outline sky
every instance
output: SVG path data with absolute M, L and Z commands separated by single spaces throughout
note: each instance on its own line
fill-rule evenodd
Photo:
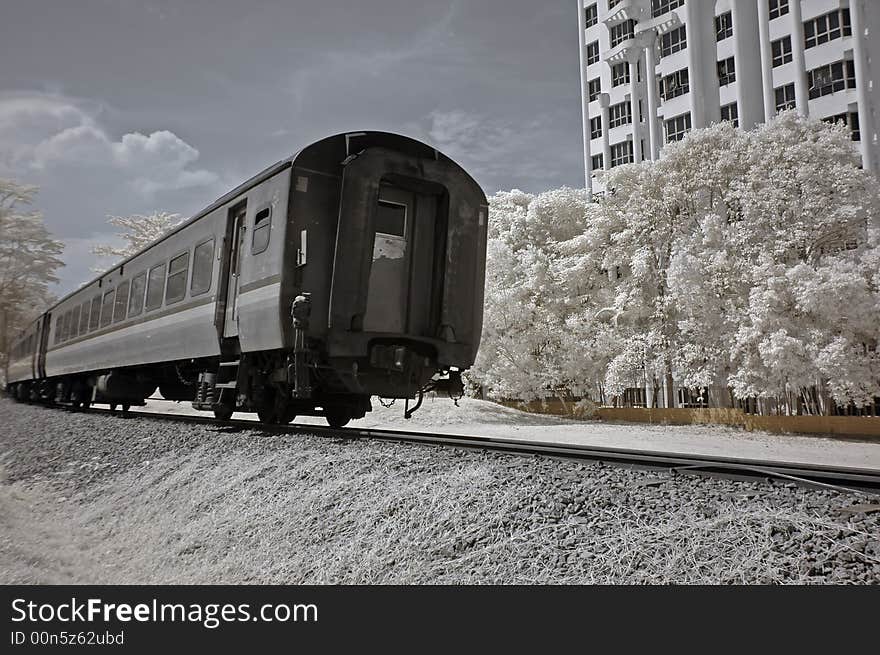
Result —
M 91 246 L 114 239 L 107 217 L 163 210 L 188 217 L 258 171 L 325 136 L 347 131 L 386 130 L 424 140 L 462 164 L 488 192 L 514 188 L 535 192 L 564 185 L 583 186 L 576 2 L 567 0 L 189 0 L 0 0 L 0 176 L 40 187 L 34 206 L 43 212 L 48 229 L 66 245 L 57 293 L 65 293 L 94 276 Z

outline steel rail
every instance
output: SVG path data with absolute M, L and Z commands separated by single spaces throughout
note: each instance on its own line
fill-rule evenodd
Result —
M 196 416 L 181 414 L 164 414 L 142 411 L 130 411 L 125 414 L 130 417 L 232 427 L 247 430 L 286 434 L 304 434 L 342 438 L 366 438 L 376 440 L 496 451 L 529 456 L 541 456 L 600 462 L 607 464 L 654 470 L 666 470 L 677 473 L 748 479 L 780 478 L 795 483 L 841 490 L 867 492 L 880 495 L 880 470 L 852 467 L 838 467 L 825 465 L 671 452 L 625 449 L 588 445 L 512 439 L 497 437 L 401 430 L 351 427 L 337 428 L 313 425 L 291 425 L 271 424 L 237 419 L 221 420 L 208 416 Z M 90 408 L 87 412 L 111 414 L 110 409 Z

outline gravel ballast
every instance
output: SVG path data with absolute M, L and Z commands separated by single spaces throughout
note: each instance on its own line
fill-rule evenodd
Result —
M 0 583 L 836 583 L 880 583 L 880 517 L 874 496 L 811 489 L 787 483 L 744 482 L 624 469 L 596 464 L 416 445 L 271 434 L 263 431 L 81 413 L 18 404 L 2 397 L 0 411 Z

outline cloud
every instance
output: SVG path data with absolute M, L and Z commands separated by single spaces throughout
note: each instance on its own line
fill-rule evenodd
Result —
M 513 125 L 501 119 L 489 118 L 459 110 L 434 111 L 429 114 L 427 133 L 432 142 L 442 150 L 446 149 L 461 157 L 466 157 L 471 160 L 490 162 L 496 159 L 499 153 L 515 149 L 515 145 L 512 141 L 515 137 L 517 132 Z
M 0 94 L 0 169 L 57 172 L 65 167 L 90 168 L 114 181 L 121 175 L 123 183 L 146 197 L 165 190 L 176 190 L 210 185 L 218 182 L 218 175 L 211 171 L 195 167 L 200 151 L 170 131 L 161 130 L 150 133 L 130 132 L 115 140 L 99 122 L 99 110 L 91 110 L 64 96 L 44 94 Z
M 117 262 L 112 258 L 98 257 L 91 252 L 97 244 L 118 243 L 118 238 L 116 234 L 111 232 L 102 232 L 80 237 L 63 238 L 64 248 L 63 258 L 65 266 L 60 273 L 60 282 L 53 291 L 60 297 L 97 277 L 94 269 L 107 268 Z
M 541 189 L 551 185 L 569 170 L 579 165 L 576 158 L 565 158 L 562 153 L 552 157 L 547 157 L 547 144 L 551 143 L 558 117 L 551 111 L 524 119 L 475 113 L 457 109 L 431 111 L 421 122 L 409 128 L 473 173 L 488 192 L 515 187 Z

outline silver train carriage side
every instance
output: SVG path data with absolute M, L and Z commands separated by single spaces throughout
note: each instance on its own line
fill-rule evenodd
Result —
M 58 302 L 30 325 L 12 347 L 7 374 L 7 388 L 16 398 L 80 406 L 96 403 L 125 406 L 140 404 L 158 388 L 164 398 L 189 402 L 224 419 L 236 411 L 256 411 L 263 422 L 289 422 L 297 415 L 324 415 L 331 426 L 340 426 L 370 410 L 371 395 L 406 399 L 421 398 L 424 391 L 444 385 L 450 393 L 460 393 L 460 373 L 474 362 L 481 334 L 488 208 L 484 192 L 460 166 L 428 145 L 403 136 L 377 132 L 359 132 L 327 137 L 250 179 L 159 240 Z

